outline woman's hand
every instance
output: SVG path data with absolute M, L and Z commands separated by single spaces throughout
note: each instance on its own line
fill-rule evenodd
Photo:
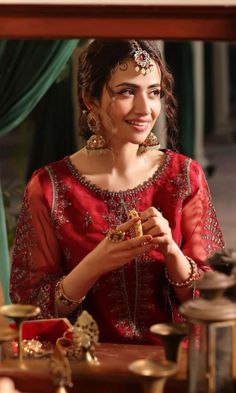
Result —
M 95 249 L 88 254 L 86 258 L 87 260 L 87 264 L 93 265 L 93 269 L 97 269 L 99 276 L 107 272 L 111 271 L 124 265 L 136 257 L 142 254 L 149 252 L 153 247 L 153 239 L 150 233 L 142 236 L 129 239 L 122 240 L 118 242 L 113 242 L 108 234 L 95 248 Z M 134 218 L 120 225 L 116 229 L 116 231 L 121 231 L 127 233 L 140 218 Z
M 136 257 L 142 254 L 147 253 L 153 248 L 153 237 L 149 234 L 138 237 L 125 239 L 125 233 L 128 233 L 134 224 L 140 218 L 134 218 L 120 225 L 116 229 L 116 231 L 123 231 L 117 233 L 117 237 L 110 233 L 90 252 L 86 256 L 63 280 L 63 289 L 65 294 L 71 299 L 82 299 L 88 292 L 102 275 L 108 272 L 116 269 L 124 265 Z M 67 315 L 73 311 L 60 302 L 57 306 L 58 315 L 62 316 Z M 119 238 L 121 234 L 123 239 L 117 242 L 113 241 Z
M 154 207 L 150 207 L 144 211 L 140 214 L 141 222 L 142 220 L 143 233 L 151 235 L 153 238 L 153 243 L 158 250 L 165 256 L 176 253 L 179 249 L 172 237 L 172 235 L 168 220 L 166 220 L 160 212 Z
M 0 377 L 0 392 L 3 393 L 20 393 L 19 391 L 15 389 L 15 387 L 14 383 L 11 378 L 6 377 L 2 377 L 1 379 Z

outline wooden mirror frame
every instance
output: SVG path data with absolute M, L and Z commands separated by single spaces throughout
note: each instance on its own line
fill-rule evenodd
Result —
M 208 40 L 222 40 L 229 41 L 236 40 L 236 6 L 205 6 L 199 5 L 189 6 L 178 5 L 174 6 L 154 5 L 105 5 L 102 1 L 96 5 L 87 5 L 83 4 L 77 5 L 23 4 L 0 4 L 0 38 L 16 39 L 61 38 L 86 38 L 91 37 L 132 38 L 147 38 L 185 40 L 189 39 Z

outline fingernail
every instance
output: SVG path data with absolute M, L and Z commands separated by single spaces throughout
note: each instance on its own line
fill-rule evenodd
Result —
M 141 223 L 141 221 L 139 217 L 135 217 L 134 220 L 134 222 L 139 223 Z
M 147 237 L 146 241 L 147 243 L 151 243 L 153 240 L 152 236 L 148 236 L 150 237 Z

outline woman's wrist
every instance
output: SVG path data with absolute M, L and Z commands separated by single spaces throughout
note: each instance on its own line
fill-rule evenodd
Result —
M 172 263 L 182 257 L 183 257 L 183 253 L 182 252 L 174 240 L 172 240 L 171 244 L 169 244 L 165 253 L 164 254 L 165 260 L 167 264 L 169 262 Z
M 56 285 L 55 291 L 56 301 L 61 303 L 67 307 L 71 307 L 73 308 L 77 307 L 82 303 L 85 298 L 85 296 L 84 296 L 79 299 L 73 299 L 67 295 L 64 289 L 63 285 L 63 281 L 65 277 L 64 275 L 58 282 Z
M 75 299 L 79 300 L 84 297 L 93 286 L 100 277 L 100 276 L 96 270 L 94 264 L 90 264 L 90 259 L 88 254 L 68 275 L 63 277 L 63 289 L 68 298 Z
M 187 256 L 185 256 L 185 258 L 188 262 L 189 266 L 189 272 L 187 277 L 183 280 L 179 280 L 179 281 L 171 279 L 168 270 L 166 266 L 165 269 L 165 275 L 167 279 L 171 285 L 177 288 L 188 288 L 192 286 L 193 282 L 197 280 L 199 278 L 200 274 L 198 267 L 195 261 L 191 258 Z
M 96 281 L 105 273 L 104 268 L 104 264 L 100 262 L 105 258 L 98 256 L 100 255 L 96 255 L 95 249 L 89 253 L 80 263 L 77 268 L 83 271 L 87 272 L 87 276 L 89 280 Z

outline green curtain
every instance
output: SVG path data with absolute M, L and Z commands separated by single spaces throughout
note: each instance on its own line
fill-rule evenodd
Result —
M 18 126 L 32 110 L 55 80 L 77 45 L 78 40 L 60 40 L 46 41 L 42 40 L 38 41 L 16 41 L 0 41 L 0 134 L 1 136 Z
M 30 116 L 30 121 L 33 135 L 29 152 L 26 174 L 26 181 L 28 181 L 35 170 L 51 162 L 59 160 L 73 153 L 77 150 L 77 146 L 74 119 L 74 111 L 72 95 L 72 62 L 68 62 L 61 74 L 42 98 Z
M 180 132 L 180 146 L 179 144 L 180 151 L 189 156 L 194 158 L 194 123 L 195 119 L 194 106 L 194 88 L 193 65 L 192 42 L 165 42 L 165 57 L 168 65 L 174 76 L 175 82 L 175 93 L 178 103 L 178 124 Z
M 0 43 L 0 137 L 11 131 L 23 121 L 36 105 L 58 76 L 66 62 L 67 62 L 78 43 L 78 40 L 38 40 L 30 41 L 2 40 Z M 0 277 L 2 284 L 5 304 L 9 302 L 9 258 L 5 220 L 5 214 L 2 199 L 1 188 L 0 191 L 0 262 L 1 270 Z
M 6 230 L 5 213 L 3 203 L 3 199 L 1 190 L 1 186 L 0 189 L 0 278 L 2 285 L 3 293 L 4 297 L 4 301 L 7 305 L 10 302 L 9 297 L 9 276 L 10 272 L 9 257 L 8 246 Z

